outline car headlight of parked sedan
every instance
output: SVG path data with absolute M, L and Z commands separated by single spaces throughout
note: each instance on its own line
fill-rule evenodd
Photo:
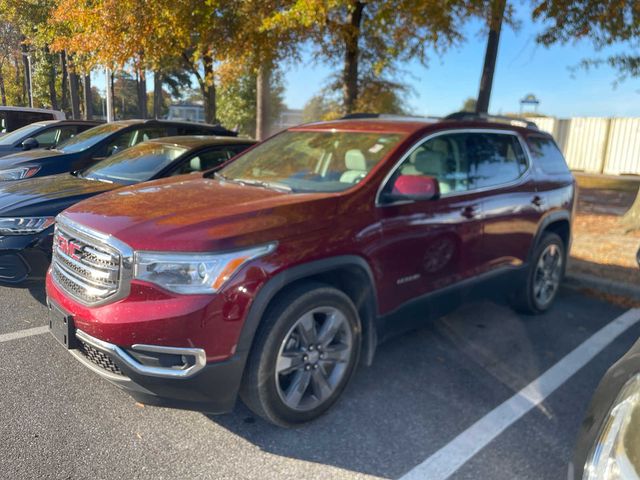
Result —
M 19 180 L 31 177 L 37 173 L 40 169 L 40 167 L 19 167 L 15 168 L 0 170 L 0 181 L 6 181 Z
M 15 218 L 0 217 L 0 235 L 24 235 L 40 233 L 55 223 L 55 217 L 13 217 Z
M 640 478 L 640 373 L 626 383 L 607 415 L 586 465 L 583 477 L 584 480 L 611 480 L 634 479 Z
M 242 250 L 219 254 L 136 252 L 135 261 L 134 278 L 158 285 L 170 291 L 181 294 L 208 294 L 217 292 L 232 275 L 246 263 L 273 251 L 275 244 L 274 243 Z

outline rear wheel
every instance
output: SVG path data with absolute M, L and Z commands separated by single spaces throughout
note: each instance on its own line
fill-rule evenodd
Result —
M 515 307 L 525 313 L 536 314 L 543 313 L 551 307 L 559 290 L 564 274 L 566 266 L 566 249 L 563 241 L 556 233 L 546 233 L 536 247 L 534 252 L 525 283 L 516 294 Z
M 296 288 L 277 299 L 269 309 L 261 325 L 247 363 L 241 394 L 243 401 L 257 414 L 271 422 L 283 426 L 290 426 L 312 420 L 320 415 L 333 405 L 343 391 L 355 368 L 360 350 L 360 326 L 357 312 L 351 300 L 342 291 L 320 284 L 308 284 Z

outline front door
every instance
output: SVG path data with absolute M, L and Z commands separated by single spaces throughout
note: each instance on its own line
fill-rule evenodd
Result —
M 381 245 L 376 254 L 376 263 L 380 264 L 385 292 L 391 293 L 380 298 L 380 308 L 383 313 L 393 310 L 408 301 L 476 275 L 481 265 L 482 221 L 482 194 L 469 188 L 468 163 L 464 146 L 465 135 L 453 132 L 433 136 L 420 143 L 398 167 L 382 189 L 392 189 L 397 177 L 418 175 L 434 177 L 438 182 L 440 189 L 440 198 L 431 200 L 399 202 L 379 205 L 378 212 L 382 234 Z

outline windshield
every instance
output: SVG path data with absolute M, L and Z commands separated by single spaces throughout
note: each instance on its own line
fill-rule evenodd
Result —
M 187 148 L 150 142 L 143 142 L 124 151 L 114 155 L 83 171 L 80 176 L 87 179 L 112 182 L 127 185 L 138 183 L 151 178 L 188 150 Z
M 87 130 L 78 134 L 59 144 L 56 149 L 66 153 L 74 153 L 82 151 L 93 146 L 111 134 L 125 128 L 125 125 L 114 123 L 107 123 Z
M 402 136 L 398 134 L 389 134 L 354 132 L 310 131 L 286 131 L 259 145 L 229 164 L 219 172 L 220 176 L 227 180 L 285 188 L 294 192 L 336 192 L 343 191 L 361 181 L 382 158 L 398 143 Z
M 4 135 L 0 137 L 0 146 L 11 146 L 17 142 L 21 140 L 25 139 L 31 136 L 36 132 L 44 126 L 37 124 L 31 124 L 26 126 L 25 126 Z

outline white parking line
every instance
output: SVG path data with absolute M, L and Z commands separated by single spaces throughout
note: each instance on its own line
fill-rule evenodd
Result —
M 640 309 L 635 308 L 628 311 L 608 324 L 592 336 L 539 377 L 506 401 L 487 414 L 443 447 L 403 476 L 400 480 L 415 480 L 419 479 L 444 480 L 450 476 L 510 426 L 543 401 L 625 331 L 640 321 Z
M 49 331 L 48 326 L 40 326 L 42 327 L 37 327 L 18 331 L 10 333 L 4 334 L 0 334 L 0 343 L 31 336 L 43 334 Z

